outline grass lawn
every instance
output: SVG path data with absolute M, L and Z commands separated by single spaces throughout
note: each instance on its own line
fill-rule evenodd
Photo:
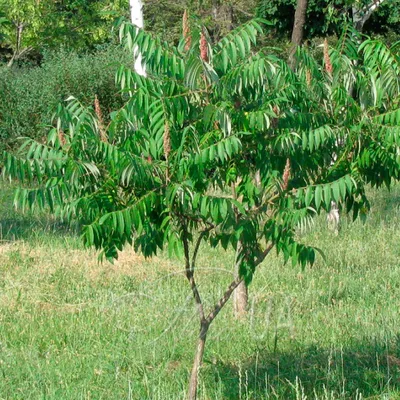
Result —
M 23 215 L 12 210 L 11 190 L 3 185 L 0 189 L 0 399 L 184 399 L 198 325 L 189 287 L 182 273 L 182 262 L 162 256 L 146 261 L 128 248 L 115 264 L 98 263 L 96 252 L 83 249 L 78 235 L 44 214 Z M 304 240 L 321 248 L 327 259 L 319 257 L 314 268 L 303 270 L 286 265 L 275 255 L 268 258 L 259 269 L 250 288 L 250 308 L 247 320 L 235 321 L 230 302 L 210 328 L 200 383 L 200 399 L 400 399 L 400 186 L 391 193 L 381 190 L 375 194 L 371 215 L 365 224 L 344 222 L 339 237 L 328 231 L 322 218 Z M 220 295 L 231 278 L 233 255 L 204 247 L 201 252 L 199 282 L 206 304 L 210 306 Z

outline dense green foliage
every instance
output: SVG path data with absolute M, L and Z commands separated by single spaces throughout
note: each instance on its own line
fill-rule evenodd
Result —
M 129 0 L 94 1 L 82 0 L 52 1 L 46 0 L 0 0 L 0 52 L 5 60 L 15 54 L 19 60 L 19 52 L 22 60 L 31 59 L 38 61 L 42 52 L 49 48 L 57 49 L 61 46 L 80 51 L 92 50 L 94 46 L 111 40 L 110 28 L 115 18 L 129 15 Z M 268 39 L 280 40 L 289 38 L 293 25 L 296 0 L 279 0 L 275 1 L 263 0 L 202 0 L 194 1 L 190 0 L 166 1 L 144 0 L 145 27 L 147 31 L 160 35 L 168 42 L 178 44 L 181 32 L 181 18 L 186 8 L 200 25 L 206 25 L 213 38 L 218 39 L 234 28 L 255 16 L 261 17 L 273 22 L 275 29 Z M 352 20 L 351 8 L 353 4 L 363 4 L 368 2 L 355 2 L 350 0 L 320 1 L 310 0 L 305 28 L 307 40 L 315 37 L 335 34 L 339 35 L 345 23 Z M 400 5 L 399 0 L 385 0 L 365 26 L 365 31 L 371 35 L 380 34 L 394 41 L 399 38 Z M 18 29 L 19 25 L 21 29 L 20 45 L 18 42 Z M 2 17 L 6 23 L 2 25 Z
M 129 7 L 127 1 L 117 0 L 110 1 L 98 0 L 91 1 L 81 0 L 56 1 L 50 0 L 0 0 L 0 12 L 7 23 L 0 25 L 0 33 L 5 35 L 0 43 L 0 51 L 7 60 L 14 56 L 16 60 L 30 58 L 37 59 L 45 50 L 63 47 L 71 50 L 84 51 L 91 49 L 96 45 L 110 41 L 110 27 L 115 18 L 127 14 Z
M 18 137 L 31 137 L 39 140 L 47 135 L 49 127 L 52 123 L 52 117 L 57 108 L 58 104 L 73 94 L 85 105 L 93 104 L 96 93 L 99 98 L 105 117 L 112 110 L 118 108 L 122 103 L 121 98 L 115 86 L 115 71 L 118 65 L 131 63 L 131 56 L 118 47 L 111 46 L 98 51 L 94 54 L 80 55 L 67 51 L 59 51 L 55 53 L 47 53 L 41 67 L 18 69 L 2 68 L 0 74 L 0 132 L 1 148 L 16 148 Z
M 30 187 L 33 179 L 38 179 L 39 188 L 19 191 L 19 200 L 23 205 L 46 204 L 68 216 L 85 221 L 85 242 L 105 250 L 107 256 L 114 258 L 125 243 L 134 241 L 136 248 L 149 257 L 166 243 L 180 255 L 182 235 L 185 229 L 196 231 L 208 226 L 205 236 L 214 244 L 240 246 L 249 239 L 246 254 L 250 275 L 264 239 L 275 245 L 289 257 L 304 264 L 311 253 L 295 242 L 295 229 L 317 211 L 330 209 L 331 200 L 341 203 L 356 214 L 369 207 L 364 188 L 365 183 L 390 186 L 392 179 L 399 179 L 399 120 L 398 97 L 399 63 L 396 46 L 389 48 L 381 42 L 368 40 L 360 45 L 356 31 L 347 30 L 335 49 L 326 50 L 322 66 L 305 50 L 299 50 L 296 71 L 291 71 L 284 61 L 265 50 L 251 55 L 251 48 L 261 30 L 260 25 L 253 21 L 234 31 L 211 48 L 205 41 L 201 53 L 194 39 L 190 51 L 163 44 L 143 31 L 137 33 L 130 24 L 122 24 L 120 34 L 130 50 L 136 45 L 140 47 L 151 77 L 141 77 L 124 65 L 119 70 L 116 78 L 129 99 L 123 108 L 112 114 L 112 120 L 107 132 L 101 119 L 75 99 L 65 108 L 59 108 L 57 127 L 51 130 L 46 145 L 29 139 L 19 156 L 6 155 L 6 172 Z M 225 193 L 235 183 L 239 201 Z M 262 186 L 258 187 L 252 177 L 259 170 Z M 218 186 L 222 194 L 209 196 L 208 190 Z
M 4 62 L 15 56 L 18 65 L 33 63 L 47 62 L 48 56 L 42 57 L 51 49 L 60 52 L 59 57 L 63 58 L 72 49 L 80 55 L 95 49 L 97 44 L 112 41 L 111 27 L 116 17 L 128 14 L 129 5 L 127 1 L 116 0 L 110 1 L 98 0 L 91 2 L 84 0 L 70 0 L 61 2 L 41 1 L 0 0 L 0 59 Z M 272 21 L 275 29 L 259 38 L 259 43 L 278 44 L 285 48 L 285 41 L 289 36 L 293 24 L 294 0 L 282 0 L 275 2 L 253 0 L 247 3 L 242 0 L 228 1 L 195 1 L 181 0 L 174 2 L 162 2 L 147 0 L 144 5 L 146 31 L 155 33 L 171 43 L 178 44 L 182 30 L 182 17 L 184 10 L 188 9 L 193 23 L 207 26 L 211 40 L 217 40 L 231 29 L 257 15 Z M 40 105 L 37 104 L 37 98 L 17 97 L 26 94 L 25 84 L 33 88 L 42 78 L 37 78 L 38 70 L 24 68 L 19 72 L 2 71 L 0 79 L 0 116 L 0 136 L 4 141 L 2 147 L 14 142 L 15 137 L 21 136 L 40 137 L 44 131 L 38 125 L 48 124 L 58 102 L 64 95 L 42 85 L 36 89 L 38 94 L 48 91 L 46 95 L 40 95 Z M 351 18 L 350 3 L 339 0 L 333 3 L 310 1 L 305 37 L 324 36 L 340 32 L 346 17 Z M 383 3 L 366 24 L 365 31 L 371 34 L 379 34 L 394 44 L 399 38 L 399 13 L 398 0 L 391 0 Z M 22 23 L 21 42 L 17 49 L 17 25 Z M 93 67 L 96 71 L 101 71 L 104 60 L 100 54 L 97 66 Z M 93 83 L 94 87 L 86 90 L 92 95 L 98 88 L 98 83 Z M 11 110 L 5 110 L 7 104 L 19 103 Z M 33 104 L 33 112 L 28 112 L 24 104 Z M 97 62 L 93 58 L 92 67 Z M 89 84 L 94 81 L 84 79 Z M 34 122 L 28 124 L 28 119 Z M 89 104 L 85 99 L 84 104 Z
M 216 40 L 222 36 L 226 35 L 230 30 L 256 16 L 257 0 L 236 0 L 232 1 L 222 0 L 201 0 L 195 1 L 187 0 L 169 1 L 161 2 L 153 0 L 144 0 L 145 29 L 154 34 L 159 35 L 170 43 L 177 44 L 181 36 L 182 30 L 182 15 L 186 9 L 199 26 L 201 25 L 206 26 L 211 36 Z
M 309 0 L 308 5 L 307 16 L 305 30 L 305 35 L 306 39 L 310 39 L 316 36 L 325 36 L 335 34 L 340 36 L 344 26 L 352 20 L 352 4 L 369 4 L 369 1 L 358 2 L 346 0 Z M 275 33 L 280 36 L 289 37 L 293 27 L 296 0 L 278 0 L 274 1 L 264 0 L 260 0 L 258 4 L 257 13 L 259 16 L 274 22 L 276 29 Z M 364 27 L 365 32 L 372 35 L 374 34 L 393 35 L 400 37 L 400 32 L 399 28 L 400 16 L 399 14 L 400 4 L 399 0 L 389 0 L 384 2 L 372 15 Z

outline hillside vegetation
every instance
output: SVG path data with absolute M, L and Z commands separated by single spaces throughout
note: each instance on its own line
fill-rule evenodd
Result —
M 15 149 L 21 145 L 20 137 L 29 137 L 41 140 L 46 137 L 50 126 L 54 123 L 53 116 L 59 104 L 72 95 L 79 99 L 83 104 L 90 105 L 94 103 L 95 95 L 97 95 L 106 116 L 113 110 L 119 108 L 122 104 L 122 100 L 115 86 L 115 72 L 121 64 L 128 65 L 132 62 L 129 54 L 119 47 L 115 46 L 109 46 L 99 50 L 94 54 L 79 54 L 63 50 L 56 53 L 48 53 L 40 66 L 32 68 L 11 69 L 0 66 L 0 151 L 7 149 Z

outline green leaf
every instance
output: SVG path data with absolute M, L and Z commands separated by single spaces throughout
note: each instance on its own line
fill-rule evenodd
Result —
M 324 185 L 323 191 L 324 201 L 325 204 L 327 208 L 329 208 L 331 201 L 331 187 L 328 183 L 328 185 Z
M 332 187 L 333 197 L 336 202 L 339 202 L 341 200 L 340 191 L 339 183 L 338 182 L 334 182 L 332 185 Z
M 322 197 L 323 189 L 321 185 L 318 185 L 315 190 L 315 201 L 316 209 L 319 210 L 322 201 Z
M 225 161 L 225 150 L 223 142 L 219 142 L 217 147 L 218 151 L 218 155 L 220 160 L 223 162 Z
M 313 188 L 314 187 L 311 186 L 307 187 L 305 197 L 305 203 L 307 207 L 310 206 L 311 203 L 313 198 L 314 193 L 313 192 Z

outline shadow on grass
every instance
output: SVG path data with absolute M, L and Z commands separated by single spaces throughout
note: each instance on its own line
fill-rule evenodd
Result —
M 34 238 L 38 238 L 51 235 L 56 236 L 76 236 L 78 231 L 77 227 L 72 227 L 58 220 L 46 212 L 36 212 L 16 210 L 13 205 L 13 200 L 15 187 L 1 182 L 0 187 L 0 243 L 21 240 L 28 240 Z
M 260 350 L 252 358 L 245 360 L 239 365 L 227 364 L 216 362 L 211 368 L 215 381 L 222 383 L 223 399 L 237 399 L 241 397 L 245 399 L 306 399 L 357 399 L 361 392 L 363 398 L 377 398 L 383 394 L 396 393 L 400 396 L 400 339 L 398 335 L 390 344 L 374 343 L 360 343 L 349 348 L 327 350 L 312 346 L 301 351 L 283 352 L 272 353 Z
M 71 227 L 67 224 L 56 220 L 46 215 L 40 217 L 32 215 L 4 218 L 0 214 L 0 243 L 21 240 L 27 240 L 45 235 L 62 236 L 75 236 L 77 233 L 77 229 Z
M 393 213 L 400 211 L 400 185 L 395 185 L 391 190 L 385 189 L 387 188 L 382 188 L 373 192 L 372 200 L 372 204 L 373 212 L 378 213 L 379 217 L 393 217 Z

